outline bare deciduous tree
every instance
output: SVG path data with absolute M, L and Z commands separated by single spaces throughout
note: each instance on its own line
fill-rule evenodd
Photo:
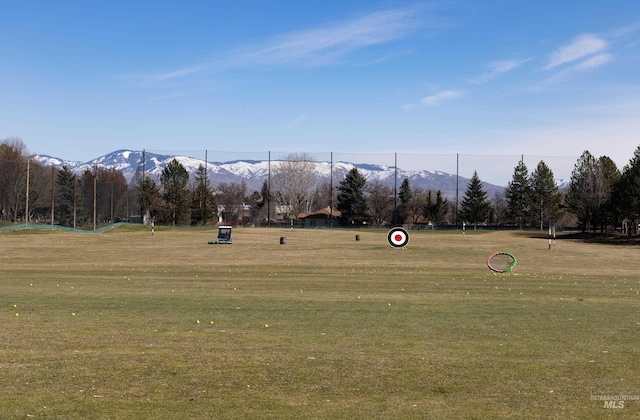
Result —
M 368 206 L 372 219 L 373 225 L 378 227 L 390 222 L 393 212 L 393 190 L 390 185 L 385 185 L 379 178 L 375 178 L 371 182 L 367 189 L 368 194 L 367 201 Z
M 615 165 L 611 168 L 612 162 L 608 157 L 604 156 L 597 160 L 586 150 L 578 160 L 571 175 L 571 184 L 566 199 L 569 210 L 577 216 L 583 231 L 591 229 L 595 232 L 597 223 L 600 221 L 602 212 L 605 205 L 607 205 L 611 197 L 613 185 L 617 178 Z
M 0 218 L 6 220 L 17 222 L 20 212 L 24 212 L 25 205 L 24 196 L 26 190 L 27 176 L 27 158 L 26 147 L 20 138 L 9 138 L 0 142 Z
M 278 162 L 273 169 L 272 184 L 273 196 L 280 205 L 290 209 L 290 216 L 296 217 L 300 213 L 313 211 L 316 200 L 316 186 L 318 183 L 318 177 L 315 170 L 316 164 L 312 157 L 304 153 L 302 154 L 289 154 L 285 160 Z
M 419 187 L 413 187 L 413 194 L 408 203 L 407 209 L 408 211 L 408 217 L 407 221 L 414 224 L 418 223 L 423 216 L 424 208 L 427 204 L 427 192 L 423 188 Z
M 224 221 L 233 222 L 240 222 L 243 216 L 243 210 L 246 199 L 247 191 L 247 184 L 243 181 L 239 183 L 235 182 L 225 183 L 220 183 L 217 188 L 216 195 L 216 200 L 222 212 L 222 217 Z

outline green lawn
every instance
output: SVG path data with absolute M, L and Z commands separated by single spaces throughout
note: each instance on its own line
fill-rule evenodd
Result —
M 0 318 L 3 324 L 0 351 L 0 418 L 218 419 L 275 418 L 348 419 L 396 418 L 638 418 L 640 414 L 640 345 L 640 269 L 636 264 L 639 247 L 585 243 L 560 236 L 550 251 L 544 232 L 410 232 L 410 243 L 404 248 L 389 247 L 386 230 L 304 230 L 235 228 L 232 245 L 207 245 L 217 235 L 213 229 L 156 228 L 154 235 L 146 228 L 123 227 L 98 234 L 29 230 L 0 233 Z M 519 259 L 513 274 L 491 274 L 485 260 L 494 251 L 508 251 Z M 628 398 L 622 408 L 606 408 L 601 396 Z

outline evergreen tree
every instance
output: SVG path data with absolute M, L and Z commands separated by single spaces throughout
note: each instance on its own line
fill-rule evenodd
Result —
M 217 207 L 214 195 L 209 186 L 209 179 L 207 178 L 206 169 L 202 164 L 200 164 L 195 175 L 195 186 L 192 191 L 191 208 L 191 223 L 197 225 L 205 225 L 209 222 L 215 220 L 217 212 Z
M 606 198 L 599 211 L 596 216 L 596 221 L 601 225 L 602 229 L 606 231 L 608 225 L 615 224 L 617 218 L 616 211 L 615 196 L 616 186 L 620 180 L 621 174 L 613 160 L 606 156 L 601 156 L 598 160 L 598 166 L 599 170 L 602 174 Z
M 269 226 L 271 221 L 269 219 L 273 218 L 273 214 L 271 200 L 271 194 L 269 184 L 266 179 L 263 183 L 260 193 L 261 199 L 259 206 L 260 214 L 261 219 L 266 221 Z
M 618 178 L 617 169 L 609 157 L 603 156 L 597 160 L 587 150 L 577 161 L 571 176 L 571 183 L 565 200 L 570 211 L 576 215 L 583 231 L 593 228 L 594 234 L 598 224 L 606 225 L 605 209 L 611 206 L 611 197 L 614 186 Z M 636 187 L 629 185 L 631 192 Z
M 439 189 L 436 193 L 436 198 L 434 203 L 432 196 L 432 192 L 430 189 L 427 194 L 427 201 L 423 213 L 425 218 L 432 222 L 433 226 L 436 226 L 442 222 L 445 218 L 447 214 L 448 210 L 448 201 L 442 197 L 442 193 Z
M 484 190 L 476 170 L 473 174 L 466 191 L 461 206 L 461 210 L 463 219 L 473 224 L 475 229 L 477 229 L 477 224 L 486 220 L 489 214 L 490 206 L 487 200 L 487 194 Z
M 413 192 L 408 178 L 406 176 L 402 182 L 399 190 L 398 197 L 400 200 L 400 204 L 397 209 L 396 222 L 397 225 L 401 225 L 406 222 L 410 215 L 410 203 L 413 197 Z
M 270 198 L 270 193 L 269 186 L 267 181 L 266 179 L 263 183 L 260 194 L 261 198 L 261 202 L 260 207 L 264 207 L 264 206 L 268 205 L 269 202 L 271 197 Z
M 79 225 L 85 224 L 93 221 L 94 191 L 94 174 L 87 168 L 83 173 L 78 183 L 77 190 L 76 217 L 78 226 Z
M 569 189 L 565 200 L 569 211 L 575 214 L 582 231 L 585 231 L 589 226 L 592 216 L 592 207 L 590 204 L 590 199 L 593 181 L 593 175 L 595 171 L 595 159 L 588 151 L 584 151 L 574 166 L 571 176 Z
M 539 221 L 540 230 L 544 230 L 545 223 L 552 221 L 557 221 L 560 213 L 560 208 L 561 196 L 556 185 L 553 173 L 544 161 L 540 161 L 530 178 L 531 192 L 531 219 L 532 225 L 537 225 Z
M 507 213 L 509 220 L 517 224 L 521 230 L 528 217 L 530 204 L 531 190 L 529 179 L 528 170 L 523 161 L 520 161 L 514 170 L 514 174 L 505 191 L 505 196 L 507 204 Z
M 187 186 L 189 178 L 189 174 L 182 164 L 181 164 L 174 158 L 165 168 L 162 172 L 161 177 L 161 181 L 163 188 L 163 197 L 170 208 L 170 213 L 171 223 L 175 226 L 177 222 L 185 219 L 188 208 L 188 191 Z
M 140 182 L 137 188 L 141 216 L 143 217 L 148 213 L 151 217 L 155 217 L 157 214 L 157 209 L 160 199 L 160 192 L 155 180 L 149 177 L 140 178 Z
M 619 212 L 621 218 L 636 220 L 640 219 L 640 146 L 638 146 L 635 151 L 632 159 L 625 165 L 619 178 L 615 185 L 613 202 L 615 203 L 616 208 Z
M 73 227 L 74 217 L 74 205 L 75 179 L 74 175 L 67 166 L 63 166 L 62 170 L 58 172 L 57 179 L 56 178 L 55 209 L 56 217 L 60 225 L 69 227 Z
M 367 205 L 364 193 L 366 185 L 366 179 L 360 173 L 355 166 L 347 174 L 344 180 L 341 181 L 338 187 L 337 204 L 337 208 L 341 213 L 341 224 L 347 226 L 361 226 L 370 221 L 370 217 L 367 212 Z

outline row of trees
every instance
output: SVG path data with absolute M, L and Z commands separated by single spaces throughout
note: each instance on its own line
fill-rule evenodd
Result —
M 61 170 L 50 167 L 45 167 L 37 162 L 30 160 L 23 142 L 18 137 L 0 141 L 0 219 L 16 223 L 28 220 L 32 222 L 54 222 L 66 226 L 79 226 L 93 222 L 111 222 L 126 219 L 129 202 L 127 182 L 121 172 L 113 169 L 98 167 L 86 171 L 79 177 L 64 166 Z
M 307 154 L 291 154 L 270 171 L 269 182 L 265 181 L 261 190 L 248 193 L 246 182 L 219 183 L 214 187 L 203 165 L 192 175 L 175 159 L 168 164 L 157 179 L 140 173 L 128 184 L 122 173 L 113 169 L 94 167 L 77 176 L 66 167 L 61 169 L 47 168 L 29 159 L 24 143 L 18 138 L 0 141 L 0 219 L 15 222 L 27 220 L 55 222 L 67 226 L 76 226 L 133 219 L 130 215 L 147 216 L 161 224 L 182 225 L 187 224 L 200 225 L 213 223 L 219 220 L 236 223 L 272 223 L 278 214 L 286 223 L 301 214 L 327 207 L 335 208 L 343 214 L 339 222 L 346 226 L 423 225 L 457 225 L 465 222 L 475 227 L 482 224 L 544 229 L 549 221 L 595 231 L 627 226 L 636 226 L 640 216 L 640 146 L 629 163 L 620 172 L 613 161 L 605 156 L 596 159 L 586 150 L 576 162 L 568 188 L 560 191 L 556 185 L 552 171 L 542 160 L 530 174 L 524 162 L 519 162 L 503 194 L 488 197 L 477 172 L 473 174 L 460 201 L 444 197 L 441 192 L 411 186 L 408 178 L 403 179 L 397 193 L 393 187 L 378 179 L 365 179 L 355 167 L 335 187 L 332 180 L 323 182 L 316 172 L 317 164 Z
M 556 220 L 561 212 L 559 205 L 562 197 L 555 185 L 552 172 L 542 161 L 531 176 L 522 162 L 516 169 L 514 179 L 505 190 L 505 196 L 497 195 L 491 199 L 485 190 L 477 172 L 474 171 L 458 208 L 455 204 L 444 198 L 441 191 L 433 191 L 420 188 L 412 188 L 408 178 L 404 179 L 399 189 L 397 205 L 388 199 L 392 194 L 391 188 L 381 184 L 379 180 L 374 180 L 372 187 L 367 188 L 365 179 L 354 168 L 339 185 L 338 208 L 343 214 L 343 223 L 350 225 L 360 225 L 371 222 L 375 225 L 392 224 L 427 225 L 434 226 L 445 224 L 470 223 L 475 229 L 479 224 L 507 225 L 523 227 L 535 226 L 538 222 L 542 229 L 543 221 Z
M 610 157 L 603 156 L 596 158 L 588 151 L 584 151 L 575 164 L 568 188 L 563 191 L 559 191 L 550 168 L 542 160 L 530 175 L 526 166 L 522 160 L 516 167 L 511 181 L 505 190 L 503 207 L 501 197 L 496 197 L 492 205 L 488 203 L 474 174 L 462 204 L 463 217 L 476 223 L 482 220 L 490 219 L 492 210 L 494 219 L 499 219 L 502 215 L 507 224 L 515 224 L 519 227 L 537 227 L 542 230 L 549 221 L 572 226 L 576 225 L 583 231 L 591 231 L 595 233 L 599 230 L 604 233 L 611 229 L 620 230 L 624 233 L 636 233 L 640 220 L 640 147 L 638 147 L 629 163 L 620 171 Z M 469 213 L 468 209 L 476 209 L 477 213 Z
M 541 160 L 531 174 L 522 160 L 515 168 L 512 178 L 502 194 L 489 198 L 476 171 L 473 173 L 459 207 L 443 198 L 439 190 L 434 201 L 432 191 L 425 191 L 418 188 L 412 189 L 408 179 L 403 180 L 399 193 L 400 204 L 391 213 L 388 204 L 380 206 L 380 198 L 391 194 L 378 180 L 374 181 L 365 200 L 366 182 L 354 168 L 339 186 L 338 207 L 346 216 L 344 223 L 356 225 L 371 221 L 378 226 L 391 215 L 394 224 L 414 224 L 427 222 L 431 224 L 467 222 L 476 228 L 480 224 L 487 224 L 543 229 L 551 222 L 562 225 L 577 226 L 584 231 L 590 230 L 594 232 L 620 228 L 625 233 L 636 233 L 640 220 L 640 146 L 629 163 L 620 171 L 609 157 L 603 156 L 597 159 L 586 150 L 577 161 L 573 170 L 568 188 L 563 191 L 558 190 L 552 170 Z

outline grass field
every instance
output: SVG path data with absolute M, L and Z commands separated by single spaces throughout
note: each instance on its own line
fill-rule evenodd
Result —
M 234 229 L 233 245 L 207 245 L 216 235 L 212 229 L 160 228 L 123 227 L 98 234 L 27 230 L 0 233 L 0 311 L 2 334 L 0 349 L 0 419 L 51 418 L 168 419 L 295 418 L 316 419 L 429 418 L 640 418 L 640 272 L 637 246 L 588 244 L 561 236 L 550 251 L 544 232 L 411 232 L 407 247 L 391 248 L 384 230 L 326 230 Z M 490 274 L 485 260 L 494 251 L 508 251 L 519 259 L 513 274 Z M 604 398 L 624 399 L 608 409 Z

